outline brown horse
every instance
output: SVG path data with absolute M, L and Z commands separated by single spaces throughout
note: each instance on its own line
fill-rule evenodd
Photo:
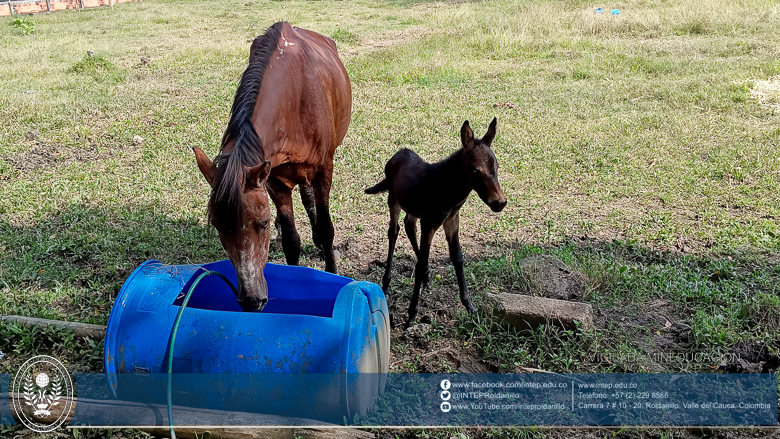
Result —
M 389 294 L 393 254 L 397 238 L 400 231 L 399 216 L 401 210 L 406 212 L 404 222 L 405 230 L 418 260 L 416 265 L 414 289 L 409 308 L 407 328 L 416 320 L 420 288 L 428 284 L 428 263 L 430 248 L 435 232 L 443 225 L 451 259 L 454 266 L 459 287 L 461 303 L 471 312 L 475 311 L 467 289 L 463 272 L 463 258 L 458 236 L 459 226 L 459 211 L 473 189 L 494 212 L 499 212 L 508 204 L 498 182 L 498 162 L 491 148 L 496 132 L 497 121 L 494 117 L 483 139 L 475 139 L 467 120 L 461 128 L 462 147 L 448 158 L 435 164 L 428 164 L 409 148 L 398 151 L 385 165 L 385 179 L 376 185 L 364 191 L 368 194 L 375 194 L 389 190 L 388 203 L 390 214 L 390 225 L 388 230 L 389 246 L 383 285 L 384 294 Z M 416 235 L 418 218 L 421 224 L 421 236 L 419 250 Z
M 255 39 L 251 47 L 249 62 L 237 90 L 228 125 L 222 140 L 221 153 L 212 161 L 199 148 L 194 148 L 198 167 L 212 188 L 208 206 L 211 224 L 218 230 L 221 242 L 238 274 L 238 300 L 245 311 L 262 310 L 268 300 L 267 287 L 263 272 L 267 261 L 270 241 L 270 224 L 269 194 L 277 209 L 277 223 L 281 225 L 282 245 L 288 265 L 299 265 L 300 239 L 295 227 L 292 202 L 292 189 L 299 184 L 302 201 L 310 218 L 315 244 L 323 249 L 327 272 L 336 273 L 336 263 L 333 251 L 334 230 L 329 211 L 329 197 L 332 180 L 334 152 L 346 135 L 351 116 L 351 85 L 346 71 L 339 58 L 334 41 L 314 32 L 294 27 L 286 22 L 279 22 L 270 27 L 264 35 Z

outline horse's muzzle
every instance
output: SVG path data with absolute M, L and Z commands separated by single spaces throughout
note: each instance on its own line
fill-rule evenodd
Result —
M 260 299 L 252 297 L 246 297 L 238 302 L 244 312 L 251 312 L 262 311 L 267 303 L 268 299 L 264 298 Z

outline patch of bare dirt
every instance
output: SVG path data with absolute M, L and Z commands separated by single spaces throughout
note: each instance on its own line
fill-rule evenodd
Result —
M 570 268 L 556 257 L 549 255 L 535 255 L 522 259 L 519 263 L 523 276 L 526 281 L 531 294 L 559 300 L 567 300 L 576 301 L 582 298 L 585 293 L 588 281 L 587 276 Z
M 70 147 L 55 143 L 37 142 L 33 148 L 17 155 L 3 158 L 17 171 L 26 172 L 34 171 L 40 169 L 52 169 L 58 167 L 71 165 L 77 163 L 84 163 L 106 159 L 113 154 L 109 151 L 98 152 L 96 145 L 91 145 L 86 149 L 74 147 Z
M 739 342 L 732 347 L 732 352 L 737 360 L 721 366 L 719 370 L 729 373 L 776 373 L 780 367 L 780 357 L 771 353 L 768 346 L 762 342 L 754 341 L 749 342 Z
M 393 342 L 391 347 L 390 372 L 397 373 L 406 373 L 410 372 L 423 373 L 493 373 L 498 371 L 495 367 L 481 360 L 476 348 L 473 344 L 463 342 L 450 339 L 439 339 L 433 342 L 420 333 L 420 327 L 426 327 L 424 322 L 406 330 L 397 327 L 390 335 Z
M 509 109 L 515 110 L 519 108 L 519 106 L 511 101 L 506 101 L 508 102 L 498 103 L 494 103 L 493 106 L 494 108 Z
M 434 33 L 434 31 L 425 27 L 418 26 L 398 31 L 389 31 L 369 36 L 361 39 L 359 46 L 346 51 L 345 56 L 354 56 L 367 53 L 378 49 L 391 47 L 397 45 L 424 38 Z
M 651 361 L 655 355 L 688 352 L 691 347 L 691 330 L 684 320 L 676 315 L 671 305 L 663 299 L 655 299 L 643 306 L 628 303 L 619 305 L 611 309 L 594 309 L 594 324 L 599 328 L 606 330 L 617 331 L 638 332 L 641 336 L 635 337 L 639 342 L 638 348 L 645 354 L 648 361 L 645 367 L 649 372 L 664 372 L 669 365 L 661 365 Z

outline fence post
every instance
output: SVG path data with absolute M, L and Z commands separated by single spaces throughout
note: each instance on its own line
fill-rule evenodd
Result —
M 15 15 L 15 11 L 11 2 L 11 0 L 8 0 L 8 5 L 10 12 L 10 13 L 12 16 Z
M 47 11 L 50 12 L 51 12 L 51 5 L 50 0 L 46 0 L 47 7 Z

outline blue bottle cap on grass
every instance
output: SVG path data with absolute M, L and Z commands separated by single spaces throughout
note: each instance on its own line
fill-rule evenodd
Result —
M 620 13 L 621 13 L 619 9 L 614 9 L 611 11 L 612 15 L 620 15 Z
M 604 13 L 603 9 L 601 8 L 596 8 L 598 9 L 594 10 L 594 14 L 599 14 Z

